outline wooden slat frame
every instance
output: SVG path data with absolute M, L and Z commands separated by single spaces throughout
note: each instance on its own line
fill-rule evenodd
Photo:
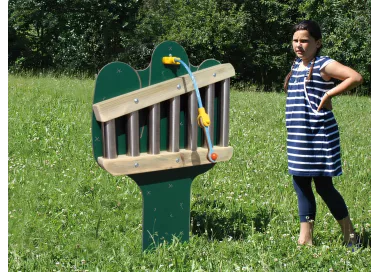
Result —
M 163 151 L 159 154 L 154 155 L 145 153 L 141 153 L 140 156 L 132 157 L 124 155 L 120 155 L 114 159 L 108 159 L 101 157 L 98 158 L 98 163 L 107 171 L 114 176 L 136 174 L 140 173 L 172 169 L 207 164 L 212 163 L 207 160 L 208 148 L 198 147 L 196 151 L 186 150 L 188 149 L 182 149 L 178 152 L 171 152 Z M 231 146 L 225 147 L 214 146 L 214 152 L 218 153 L 218 158 L 216 162 L 227 161 L 231 159 L 233 153 L 233 149 Z
M 93 104 L 93 110 L 97 121 L 105 122 L 155 104 L 192 91 L 194 90 L 193 83 L 189 75 L 185 75 L 156 84 L 122 95 L 103 101 Z M 233 67 L 230 63 L 217 65 L 192 73 L 195 79 L 199 88 L 218 82 L 235 75 L 235 71 Z M 179 84 L 181 88 L 177 88 Z

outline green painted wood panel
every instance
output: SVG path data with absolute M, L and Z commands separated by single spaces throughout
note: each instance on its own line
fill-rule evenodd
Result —
M 143 199 L 143 223 L 142 246 L 143 250 L 153 248 L 161 243 L 165 241 L 170 242 L 175 235 L 182 242 L 189 240 L 190 230 L 190 209 L 191 187 L 192 182 L 196 176 L 210 170 L 215 164 L 208 164 L 195 167 L 191 167 L 161 171 L 144 173 L 130 176 L 137 183 L 141 190 Z
M 182 241 L 189 240 L 190 224 L 190 206 L 191 184 L 195 177 L 211 169 L 215 164 L 205 165 L 130 175 L 140 188 L 143 198 L 143 229 L 142 246 L 143 250 L 149 249 L 165 241 L 171 241 L 173 235 L 178 237 Z M 93 104 L 95 103 L 168 80 L 187 74 L 186 69 L 179 65 L 163 65 L 162 57 L 171 55 L 180 58 L 189 65 L 192 73 L 221 63 L 212 59 L 203 61 L 198 67 L 190 64 L 185 50 L 177 43 L 173 41 L 167 41 L 158 45 L 152 55 L 151 62 L 146 69 L 137 71 L 125 63 L 119 62 L 113 62 L 105 66 L 100 72 L 96 81 Z M 140 153 L 147 152 L 149 143 L 148 118 L 148 107 L 139 111 Z M 161 150 L 168 150 L 168 143 L 169 101 L 160 103 L 161 111 L 160 130 Z M 185 148 L 187 139 L 187 95 L 182 95 L 181 99 L 180 114 L 180 148 Z M 125 116 L 116 119 L 117 149 L 118 155 L 125 154 L 127 149 L 126 145 Z M 94 156 L 96 160 L 102 153 L 101 123 L 97 122 L 93 113 L 92 120 L 92 132 Z M 218 97 L 215 98 L 215 119 L 219 118 Z M 203 145 L 203 130 L 199 129 L 198 147 Z M 203 102 L 204 100 L 204 91 L 200 91 Z M 218 135 L 216 125 L 214 135 Z

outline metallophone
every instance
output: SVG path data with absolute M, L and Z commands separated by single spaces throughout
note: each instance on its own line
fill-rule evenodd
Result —
M 157 246 L 164 241 L 170 242 L 174 235 L 182 241 L 189 241 L 191 184 L 195 177 L 209 170 L 218 162 L 230 160 L 234 149 L 228 145 L 229 135 L 230 77 L 236 75 L 233 66 L 229 63 L 223 64 L 213 59 L 204 60 L 198 67 L 190 65 L 186 51 L 174 41 L 167 41 L 158 45 L 153 52 L 150 65 L 145 70 L 136 70 L 122 62 L 112 62 L 103 67 L 97 76 L 93 100 L 92 131 L 93 154 L 96 161 L 100 166 L 114 176 L 127 175 L 136 182 L 141 191 L 143 202 L 142 244 L 143 250 Z M 201 101 L 205 101 L 205 109 Z

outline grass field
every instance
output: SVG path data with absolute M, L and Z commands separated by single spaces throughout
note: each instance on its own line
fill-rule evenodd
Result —
M 346 200 L 355 228 L 364 238 L 364 248 L 353 253 L 343 246 L 340 228 L 319 196 L 316 194 L 317 206 L 314 246 L 310 247 L 297 245 L 299 227 L 296 196 L 287 169 L 285 115 L 285 94 L 231 91 L 230 128 L 230 145 L 235 148 L 231 161 L 219 163 L 212 169 L 196 178 L 192 186 L 192 233 L 189 243 L 180 243 L 175 238 L 171 244 L 164 244 L 154 251 L 141 253 L 142 200 L 138 186 L 128 177 L 113 177 L 99 167 L 93 159 L 91 137 L 91 110 L 94 81 L 65 78 L 8 76 L 8 267 L 9 271 L 371 271 L 371 99 L 367 97 L 340 96 L 333 99 L 334 111 L 340 129 L 344 175 L 334 178 L 334 184 Z

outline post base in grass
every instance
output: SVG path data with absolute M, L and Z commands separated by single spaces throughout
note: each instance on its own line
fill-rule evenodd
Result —
M 174 235 L 182 242 L 189 241 L 190 223 L 190 209 L 191 187 L 192 182 L 196 176 L 207 171 L 213 167 L 213 164 L 209 164 L 200 166 L 145 173 L 136 175 L 129 175 L 139 185 L 143 199 L 143 233 L 142 238 L 143 250 L 152 249 L 164 242 L 171 242 Z

